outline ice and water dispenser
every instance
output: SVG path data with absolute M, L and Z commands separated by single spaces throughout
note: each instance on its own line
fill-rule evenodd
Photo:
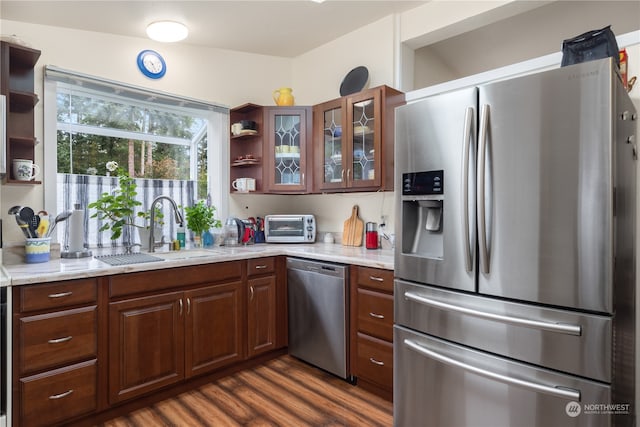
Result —
M 443 221 L 444 193 L 443 170 L 404 173 L 402 177 L 403 182 L 402 193 L 402 254 L 413 254 L 421 257 L 443 259 Z

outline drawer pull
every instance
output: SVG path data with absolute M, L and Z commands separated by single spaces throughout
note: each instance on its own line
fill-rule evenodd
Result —
M 74 293 L 70 291 L 66 292 L 64 292 L 52 294 L 49 294 L 48 297 L 53 299 L 58 298 L 60 298 L 70 296 Z
M 382 277 L 374 276 L 370 276 L 370 280 L 380 282 L 384 282 L 384 279 Z
M 67 342 L 71 340 L 72 338 L 72 336 L 67 336 L 62 338 L 52 339 L 48 340 L 48 343 L 53 344 L 55 344 Z
M 256 264 L 255 269 L 265 269 L 269 266 L 265 265 L 257 265 Z
M 369 315 L 374 318 L 379 319 L 384 319 L 385 317 L 384 315 L 378 314 L 371 312 L 370 311 Z
M 377 359 L 371 358 L 370 357 L 370 362 L 379 366 L 384 366 L 384 362 L 376 360 Z
M 56 395 L 53 395 L 49 396 L 50 401 L 51 400 L 55 400 L 63 398 L 68 396 L 72 394 L 74 391 L 75 390 L 71 389 L 67 391 Z

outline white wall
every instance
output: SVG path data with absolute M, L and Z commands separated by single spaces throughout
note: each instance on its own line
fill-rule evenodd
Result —
M 159 44 L 146 39 L 118 36 L 3 20 L 0 23 L 2 34 L 16 34 L 19 38 L 43 52 L 36 66 L 35 91 L 43 99 L 43 66 L 50 65 L 140 86 L 233 107 L 245 103 L 272 104 L 272 89 L 292 81 L 292 59 L 244 53 L 218 49 L 208 49 L 186 45 Z M 28 186 L 3 184 L 0 190 L 0 212 L 5 221 L 4 242 L 21 242 L 24 238 L 7 214 L 8 207 L 17 204 L 32 206 L 37 211 L 43 207 L 43 185 Z M 163 55 L 167 64 L 167 74 L 161 80 L 152 80 L 145 77 L 137 70 L 136 56 L 142 49 L 155 49 Z M 57 143 L 43 139 L 43 102 L 38 102 L 35 112 L 35 135 L 42 142 L 36 148 L 36 163 L 43 165 L 43 145 Z
M 385 84 L 392 86 L 394 79 L 394 21 L 393 16 L 388 16 L 369 25 L 356 30 L 342 37 L 317 48 L 295 58 L 293 62 L 293 86 L 297 104 L 304 105 L 312 105 L 340 97 L 339 90 L 343 78 L 349 71 L 358 66 L 366 66 L 369 71 L 369 87 L 374 87 Z
M 575 36 L 591 29 L 612 25 L 612 29 L 616 35 L 624 34 L 640 29 L 640 2 L 618 1 L 558 1 L 505 20 L 500 21 L 421 48 L 415 51 L 415 79 L 413 87 L 420 88 L 471 75 L 560 51 L 562 40 Z M 442 68 L 449 72 L 441 73 Z M 574 19 L 579 15 L 580 19 Z

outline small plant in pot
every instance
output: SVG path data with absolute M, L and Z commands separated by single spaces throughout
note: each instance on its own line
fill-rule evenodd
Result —
M 141 246 L 144 249 L 149 249 L 148 246 L 151 224 L 150 225 L 151 215 L 151 209 L 146 211 L 141 211 L 137 213 L 137 217 L 142 219 L 144 222 L 144 226 L 137 225 Z M 161 209 L 156 205 L 154 208 L 155 211 L 153 229 L 154 227 L 154 236 L 158 239 L 162 234 L 164 222 L 163 220 L 164 216 Z
M 122 170 L 118 170 L 118 175 L 119 187 L 111 193 L 103 193 L 96 201 L 89 204 L 88 207 L 97 211 L 90 217 L 100 219 L 104 222 L 99 231 L 111 230 L 111 239 L 114 240 L 119 238 L 122 234 L 124 226 L 137 226 L 134 222 L 135 216 L 135 209 L 142 204 L 134 198 L 137 194 L 135 181 Z M 117 169 L 117 163 L 113 162 L 108 162 L 107 166 L 108 170 L 115 172 Z M 113 166 L 110 169 L 110 164 L 116 164 Z
M 207 232 L 212 228 L 219 228 L 222 226 L 221 221 L 215 218 L 216 207 L 207 205 L 202 199 L 194 205 L 190 207 L 185 207 L 185 211 L 187 224 L 187 228 L 194 232 L 194 242 L 196 246 L 200 246 L 203 233 Z
M 107 162 L 106 168 L 109 173 L 115 173 L 118 179 L 118 187 L 111 193 L 105 192 L 94 202 L 90 203 L 88 207 L 97 211 L 90 217 L 97 218 L 104 222 L 99 231 L 111 230 L 111 240 L 117 240 L 123 233 L 124 229 L 128 227 L 129 234 L 125 235 L 127 239 L 124 243 L 125 247 L 131 248 L 133 244 L 132 235 L 134 228 L 138 229 L 143 248 L 148 246 L 148 231 L 151 225 L 150 223 L 151 211 L 135 211 L 142 203 L 136 200 L 137 186 L 134 179 L 128 176 L 126 172 L 118 167 L 116 161 Z M 154 228 L 161 230 L 164 223 L 162 211 L 156 207 Z M 136 222 L 136 218 L 144 220 L 144 226 Z M 161 231 L 157 231 L 156 235 L 161 235 Z

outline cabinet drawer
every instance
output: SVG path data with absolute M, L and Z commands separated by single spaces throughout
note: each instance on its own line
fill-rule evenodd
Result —
M 20 300 L 20 312 L 57 309 L 73 305 L 94 303 L 97 299 L 97 290 L 96 279 L 83 279 L 81 280 L 69 281 L 47 284 L 24 286 L 19 287 Z
M 390 389 L 393 387 L 393 344 L 364 334 L 358 333 L 357 338 L 357 371 L 356 375 L 381 386 Z
M 393 271 L 366 267 L 357 267 L 357 284 L 371 288 L 393 293 Z
M 247 261 L 248 269 L 248 276 L 252 276 L 259 275 L 267 273 L 271 273 L 275 271 L 276 261 L 276 257 L 270 257 L 266 258 L 250 259 Z
M 21 373 L 31 372 L 56 366 L 66 363 L 78 361 L 84 358 L 95 357 L 97 344 L 96 334 L 97 324 L 97 310 L 96 306 L 87 307 L 42 315 L 19 318 L 20 368 Z
M 367 334 L 389 341 L 393 341 L 393 317 L 394 303 L 392 295 L 375 292 L 365 289 L 357 288 L 357 305 L 358 309 L 357 326 L 358 330 Z
M 19 419 L 21 424 L 25 426 L 40 426 L 49 425 L 68 420 L 74 417 L 94 411 L 96 407 L 96 360 L 87 362 L 29 377 L 20 379 L 21 406 Z
M 242 275 L 242 261 L 230 261 L 204 265 L 139 272 L 111 276 L 109 291 L 111 298 L 178 288 L 205 283 L 217 283 L 240 279 Z

